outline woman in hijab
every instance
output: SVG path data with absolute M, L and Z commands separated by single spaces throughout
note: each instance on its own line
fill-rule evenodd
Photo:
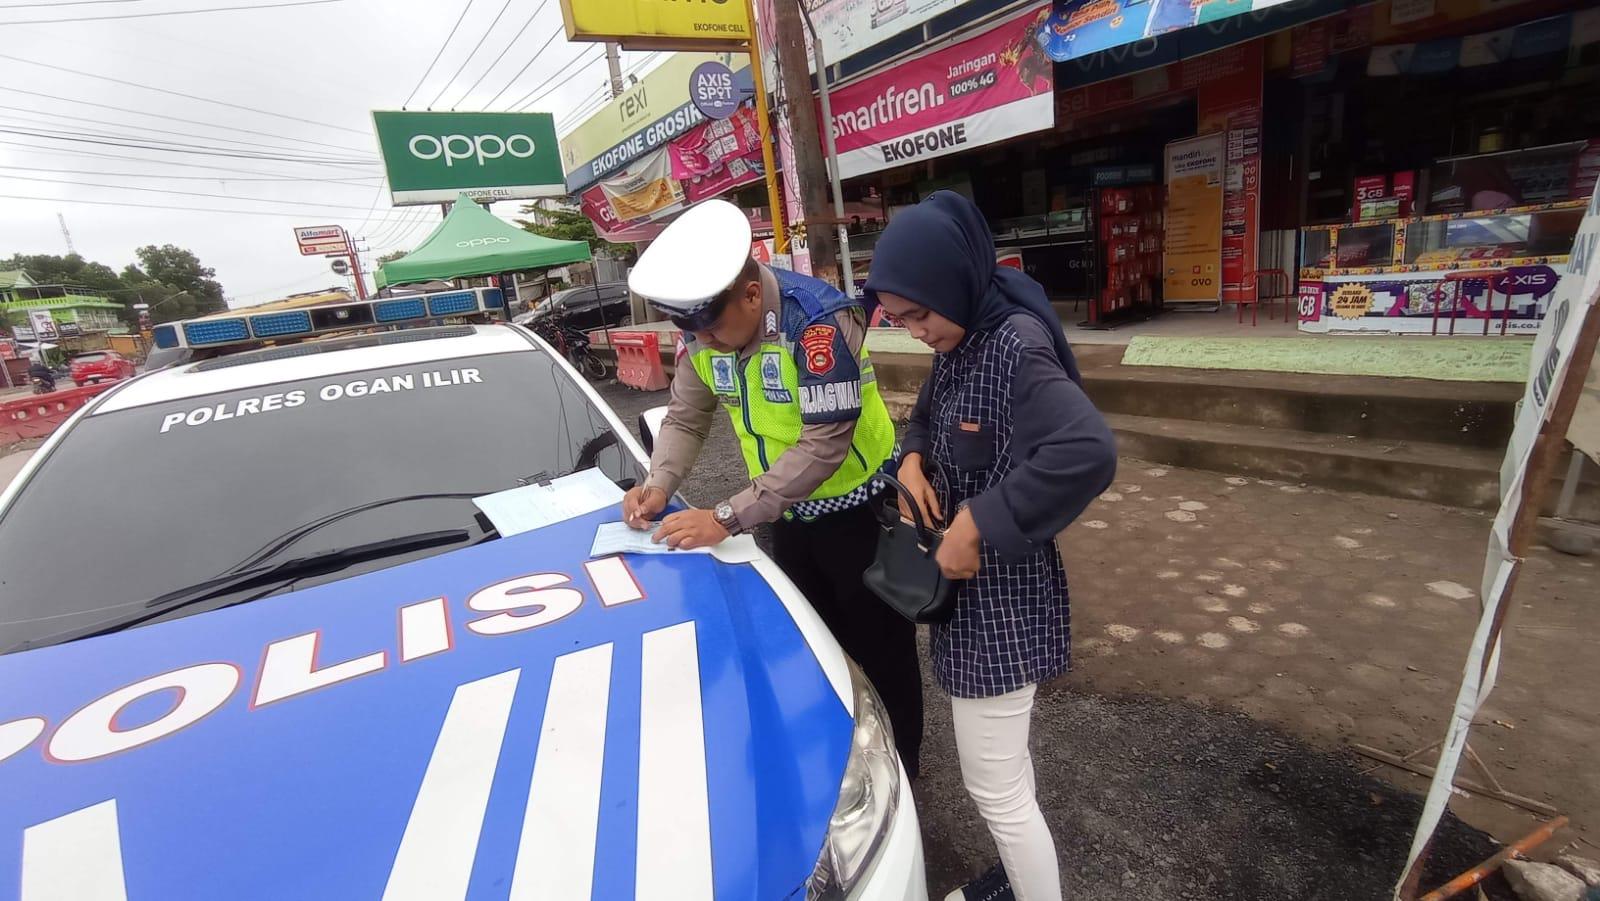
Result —
M 895 217 L 877 244 L 866 292 L 937 354 L 906 429 L 899 475 L 926 515 L 948 526 L 936 560 L 947 577 L 963 581 L 951 621 L 931 627 L 932 664 L 939 683 L 951 696 L 955 734 L 963 780 L 997 843 L 1001 865 L 950 895 L 947 901 L 981 898 L 1058 901 L 1062 894 L 1054 843 L 1035 796 L 1028 734 L 1037 685 L 1067 672 L 1070 660 L 1068 585 L 1054 539 L 1111 483 L 1117 456 L 1109 428 L 1082 390 L 1075 360 L 1041 286 L 1020 271 L 998 266 L 991 232 L 978 208 L 962 195 L 941 191 Z

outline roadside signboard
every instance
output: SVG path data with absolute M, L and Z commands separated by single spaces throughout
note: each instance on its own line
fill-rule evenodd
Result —
M 42 341 L 57 338 L 59 334 L 56 324 L 49 310 L 41 310 L 35 309 L 28 312 L 31 328 L 37 340 Z
M 717 61 L 713 60 L 702 63 L 694 69 L 690 77 L 690 98 L 696 109 L 709 119 L 720 120 L 730 118 L 741 106 L 742 95 L 736 88 L 733 71 L 727 66 Z
M 678 0 L 560 0 L 568 41 L 614 41 L 629 49 L 678 50 L 710 49 L 739 46 L 750 38 L 749 16 L 745 2 L 682 2 Z
M 452 202 L 462 193 L 479 202 L 559 196 L 566 193 L 553 116 L 547 113 L 481 113 L 374 111 L 373 120 L 395 206 Z
M 294 230 L 298 244 L 309 244 L 328 243 L 345 240 L 345 232 L 341 226 L 318 226 L 314 227 L 298 227 Z
M 329 255 L 337 254 L 342 255 L 348 252 L 347 244 L 343 241 L 315 244 L 301 244 L 299 248 L 302 256 Z
M 336 274 L 341 276 L 350 275 L 351 269 L 348 260 L 342 257 L 338 257 L 331 260 L 331 270 Z

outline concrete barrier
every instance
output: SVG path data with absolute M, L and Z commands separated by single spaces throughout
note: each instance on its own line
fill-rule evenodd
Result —
M 615 356 L 617 378 L 623 384 L 639 390 L 658 391 L 668 387 L 669 380 L 664 368 L 658 333 L 651 331 L 612 331 L 609 336 L 609 344 Z

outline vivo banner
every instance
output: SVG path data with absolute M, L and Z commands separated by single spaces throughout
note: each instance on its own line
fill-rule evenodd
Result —
M 1053 66 L 1034 37 L 1051 8 L 1042 5 L 966 40 L 832 92 L 831 101 L 841 177 L 847 178 L 935 158 L 1054 127 Z
M 394 205 L 452 202 L 463 192 L 478 202 L 559 196 L 566 193 L 553 117 L 547 113 L 481 113 L 374 111 L 373 118 Z

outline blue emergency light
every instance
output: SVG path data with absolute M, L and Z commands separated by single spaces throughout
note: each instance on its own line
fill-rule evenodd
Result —
M 303 338 L 372 326 L 419 325 L 447 317 L 487 315 L 505 310 L 504 296 L 499 288 L 470 288 L 393 298 L 340 302 L 258 313 L 242 311 L 159 325 L 153 329 L 153 341 L 157 348 L 207 348 L 264 341 Z

